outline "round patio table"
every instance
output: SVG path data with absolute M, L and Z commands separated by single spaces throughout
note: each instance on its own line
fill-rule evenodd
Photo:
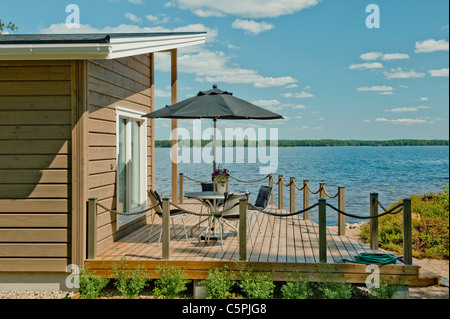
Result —
M 195 198 L 203 202 L 208 200 L 213 202 L 213 207 L 217 209 L 217 201 L 224 199 L 224 194 L 219 194 L 218 192 L 208 191 L 202 191 L 200 192 L 193 192 L 185 193 L 184 196 L 188 198 Z M 207 220 L 209 220 L 209 224 L 204 236 L 202 235 L 199 240 L 210 240 L 208 239 L 216 240 L 220 239 L 220 234 L 215 234 L 214 229 L 215 219 L 213 215 L 202 220 L 191 228 L 192 229 Z M 206 233 L 209 229 L 209 228 L 214 232 L 207 237 Z M 211 213 L 212 207 L 206 205 Z M 213 227 L 210 227 L 211 223 L 213 223 Z

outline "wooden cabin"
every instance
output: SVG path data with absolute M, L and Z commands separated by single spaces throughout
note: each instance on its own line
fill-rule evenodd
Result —
M 0 290 L 22 289 L 33 290 L 66 290 L 67 267 L 71 264 L 82 266 L 86 258 L 87 225 L 86 208 L 88 198 L 95 197 L 106 207 L 123 211 L 137 211 L 147 207 L 147 190 L 154 186 L 154 127 L 152 121 L 141 116 L 154 110 L 154 53 L 168 51 L 172 53 L 172 97 L 176 96 L 176 54 L 178 48 L 205 43 L 205 32 L 184 33 L 104 34 L 72 35 L 0 35 Z M 146 223 L 145 215 L 121 216 L 100 210 L 97 219 L 97 246 L 100 250 Z

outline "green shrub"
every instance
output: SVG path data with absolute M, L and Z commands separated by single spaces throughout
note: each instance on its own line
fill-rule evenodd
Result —
M 113 271 L 115 275 L 116 280 L 114 284 L 119 293 L 126 299 L 136 299 L 139 295 L 148 284 L 148 278 L 146 278 L 145 274 L 141 267 L 137 269 L 133 270 L 127 270 L 123 268 L 125 261 L 123 258 L 120 270 L 113 266 Z
M 440 194 L 429 193 L 422 195 L 411 195 L 412 227 L 413 256 L 419 258 L 449 259 L 449 201 L 448 186 L 446 185 Z M 403 215 L 401 213 L 393 215 L 389 214 L 379 218 L 379 241 L 381 248 L 401 254 L 403 251 Z M 370 241 L 370 226 L 366 225 L 361 228 L 361 236 L 365 241 Z M 390 206 L 393 207 L 401 202 L 400 200 Z
M 214 269 L 209 271 L 206 279 L 202 282 L 206 287 L 208 294 L 208 299 L 225 299 L 231 296 L 231 289 L 235 284 L 235 275 L 231 270 L 230 272 L 226 265 L 222 268 Z
M 241 280 L 239 286 L 249 299 L 268 299 L 272 297 L 274 290 L 275 286 L 270 273 L 256 273 L 251 269 L 246 270 L 240 270 Z
M 156 280 L 155 283 L 154 293 L 155 297 L 159 298 L 161 297 L 169 299 L 174 299 L 178 297 L 181 292 L 187 290 L 187 284 L 191 281 L 186 279 L 186 274 L 184 270 L 176 267 L 172 267 L 168 268 L 158 266 L 157 271 L 160 279 Z
M 394 295 L 399 289 L 401 285 L 397 283 L 397 284 L 392 282 L 388 280 L 381 279 L 379 288 L 374 287 L 369 290 L 369 297 L 372 299 L 392 299 Z
M 312 291 L 309 282 L 303 279 L 300 273 L 298 273 L 295 276 L 289 273 L 289 279 L 281 288 L 283 299 L 309 299 L 312 295 Z
M 81 299 L 95 299 L 101 296 L 103 290 L 107 285 L 109 283 L 109 279 L 98 276 L 93 272 L 87 273 L 86 269 L 82 268 L 80 272 L 79 280 L 80 286 L 79 290 Z

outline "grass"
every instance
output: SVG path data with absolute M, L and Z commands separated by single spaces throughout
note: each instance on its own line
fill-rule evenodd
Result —
M 429 193 L 422 195 L 415 194 L 410 196 L 411 201 L 412 219 L 413 256 L 417 258 L 449 259 L 449 189 L 447 184 L 440 193 Z M 379 218 L 379 243 L 381 248 L 401 254 L 403 250 L 403 222 L 402 213 L 392 215 L 389 214 Z M 370 225 L 364 225 L 361 229 L 361 236 L 365 241 L 370 241 Z M 402 201 L 400 200 L 390 206 L 393 207 Z

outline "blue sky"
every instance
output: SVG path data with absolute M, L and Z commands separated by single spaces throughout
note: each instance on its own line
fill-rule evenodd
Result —
M 219 130 L 228 127 L 278 127 L 278 139 L 395 139 L 402 138 L 449 139 L 449 2 L 445 0 L 418 1 L 364 0 L 106 0 L 76 1 L 44 0 L 36 1 L 15 0 L 1 3 L 0 15 L 4 22 L 12 20 L 20 27 L 18 33 L 121 32 L 208 31 L 207 44 L 179 50 L 179 100 L 195 95 L 199 90 L 208 90 L 215 84 L 241 98 L 282 114 L 286 120 L 265 122 L 251 121 L 220 121 Z M 170 90 L 169 55 L 161 53 L 156 55 L 156 109 L 170 103 Z M 67 29 L 64 24 L 67 17 L 66 6 L 71 3 L 79 5 L 81 29 Z M 365 12 L 368 4 L 375 4 L 379 7 L 380 28 L 367 28 L 366 19 L 373 12 Z M 170 120 L 157 120 L 156 139 L 170 139 Z M 192 129 L 192 121 L 180 121 L 179 126 Z M 201 128 L 208 128 L 212 123 L 204 119 Z

